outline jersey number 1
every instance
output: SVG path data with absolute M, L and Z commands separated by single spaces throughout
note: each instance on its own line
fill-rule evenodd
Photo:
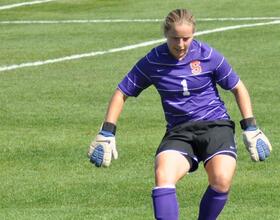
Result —
M 189 90 L 188 92 L 187 80 L 185 79 L 181 81 L 181 85 L 183 86 L 183 95 L 185 96 L 189 96 L 190 94 Z

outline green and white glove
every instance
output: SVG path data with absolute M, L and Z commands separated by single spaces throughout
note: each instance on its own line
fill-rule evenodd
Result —
M 101 129 L 99 133 L 92 142 L 89 148 L 88 153 L 88 157 L 90 158 L 90 162 L 94 164 L 95 164 L 96 167 L 102 167 L 100 166 L 106 167 L 110 166 L 112 159 L 117 159 L 118 157 L 118 153 L 116 147 L 115 134 L 116 130 L 116 126 L 113 124 L 108 122 L 104 122 Z
M 245 145 L 247 150 L 249 153 L 252 160 L 257 162 L 258 161 L 263 161 L 268 157 L 269 157 L 272 150 L 272 147 L 268 139 L 261 130 L 257 127 L 255 118 L 251 117 L 253 118 L 247 118 L 240 121 L 241 128 L 243 129 L 243 141 Z

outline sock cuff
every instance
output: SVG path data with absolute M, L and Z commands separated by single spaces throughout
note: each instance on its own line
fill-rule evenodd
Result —
M 155 189 L 168 188 L 176 188 L 176 186 L 172 184 L 168 184 L 170 185 L 158 186 L 154 187 L 153 190 Z
M 176 190 L 175 186 L 174 188 L 166 188 L 160 187 L 162 188 L 154 188 L 152 191 L 152 197 L 166 196 L 167 195 L 172 194 L 176 194 Z

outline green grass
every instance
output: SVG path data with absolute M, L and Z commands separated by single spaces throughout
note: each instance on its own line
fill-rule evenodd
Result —
M 137 98 L 129 98 L 118 123 L 117 141 L 120 158 L 107 169 L 97 169 L 89 163 L 86 154 L 89 144 L 97 132 L 102 121 L 111 95 L 119 82 L 139 58 L 150 50 L 152 46 L 127 51 L 35 67 L 23 68 L 0 73 L 0 219 L 84 219 L 107 220 L 139 220 L 154 219 L 150 194 L 154 184 L 153 175 L 154 154 L 164 132 L 165 123 L 159 97 L 154 88 L 149 88 Z M 199 36 L 199 40 L 205 41 L 222 52 L 228 59 L 247 86 L 252 97 L 255 114 L 260 125 L 269 138 L 274 148 L 273 152 L 268 161 L 261 163 L 251 163 L 241 139 L 241 132 L 238 125 L 240 116 L 232 94 L 228 92 L 221 91 L 224 100 L 233 119 L 237 124 L 237 137 L 239 153 L 237 171 L 229 201 L 220 218 L 227 220 L 274 220 L 279 218 L 279 162 L 278 117 L 280 105 L 279 94 L 279 39 L 280 25 L 248 28 Z M 161 38 L 160 23 L 107 23 L 105 24 L 48 24 L 0 25 L 0 66 L 57 58 L 70 55 L 110 49 Z M 123 18 L 162 18 L 172 9 L 179 7 L 190 7 L 198 18 L 215 17 L 248 17 L 279 16 L 280 4 L 276 1 L 241 1 L 236 8 L 236 1 L 178 1 L 134 1 L 86 0 L 82 1 L 58 0 L 58 1 L 0 11 L 0 20 L 52 20 Z M 196 219 L 199 201 L 207 185 L 207 177 L 201 165 L 197 172 L 184 178 L 177 186 L 181 212 L 181 219 Z M 207 22 L 200 21 L 198 25 L 198 31 L 220 27 L 254 22 L 255 21 Z M 0 5 L 16 3 L 21 1 L 0 1 Z

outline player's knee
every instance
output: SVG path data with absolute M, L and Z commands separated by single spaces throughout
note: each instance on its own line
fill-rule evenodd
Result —
M 157 167 L 155 171 L 155 175 L 156 185 L 158 186 L 171 185 L 175 185 L 177 181 L 175 177 L 175 175 L 172 175 L 174 174 L 167 172 L 169 171 L 163 168 Z
M 211 181 L 210 179 L 210 184 L 212 188 L 219 192 L 228 192 L 230 190 L 231 184 L 231 178 L 228 176 L 224 174 L 219 175 L 215 176 Z

